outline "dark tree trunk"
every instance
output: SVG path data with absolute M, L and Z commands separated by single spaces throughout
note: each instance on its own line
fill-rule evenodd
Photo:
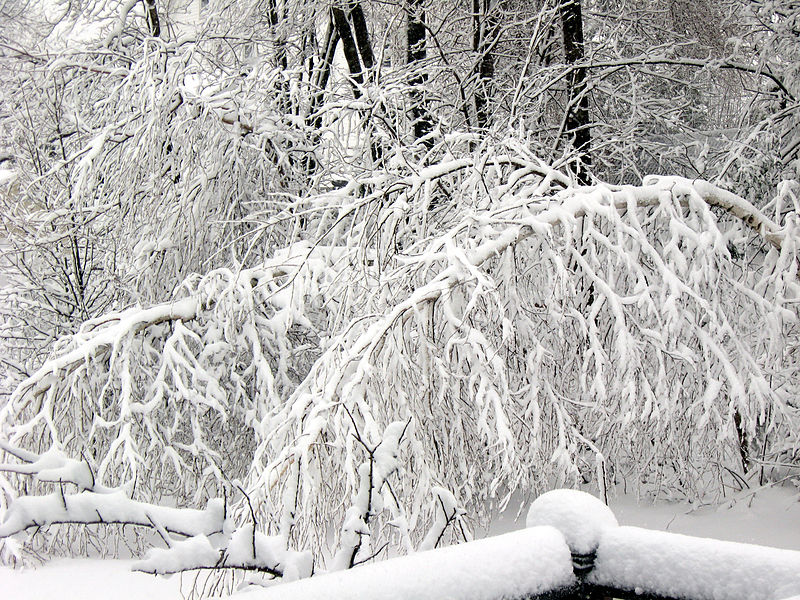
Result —
M 320 60 L 311 75 L 312 91 L 312 97 L 306 122 L 311 130 L 311 137 L 314 148 L 319 142 L 319 132 L 322 127 L 322 115 L 320 111 L 324 101 L 326 90 L 331 73 L 333 60 L 340 37 L 334 18 L 333 12 L 331 11 Z M 313 149 L 307 154 L 306 163 L 306 173 L 310 177 L 318 170 L 319 164 Z
M 314 130 L 320 129 L 322 124 L 322 117 L 318 112 L 323 103 L 326 89 L 331 73 L 332 65 L 335 53 L 340 37 L 334 18 L 333 13 L 331 13 L 330 20 L 326 32 L 320 61 L 312 77 L 313 93 L 309 113 L 310 118 L 309 123 Z
M 423 144 L 430 150 L 434 142 L 428 137 L 433 128 L 433 122 L 426 103 L 424 87 L 427 80 L 427 74 L 421 69 L 426 56 L 426 40 L 425 13 L 423 8 L 424 0 L 406 0 L 406 8 L 408 16 L 407 31 L 407 62 L 411 69 L 412 74 L 409 80 L 411 101 L 411 116 L 415 141 L 424 138 Z
M 160 23 L 155 0 L 143 0 L 145 11 L 145 16 L 148 29 L 148 34 L 152 37 L 159 37 L 160 33 Z
M 366 20 L 360 2 L 352 1 L 348 3 L 349 13 L 336 6 L 332 7 L 333 20 L 342 43 L 344 53 L 353 83 L 353 91 L 355 99 L 361 97 L 361 87 L 365 81 L 365 72 L 368 76 L 372 72 L 374 65 L 374 57 L 369 39 Z M 383 154 L 381 146 L 373 139 L 370 144 L 372 158 L 375 163 L 381 162 Z
M 578 153 L 573 168 L 578 182 L 585 185 L 590 183 L 589 168 L 591 164 L 590 146 L 591 142 L 589 112 L 589 99 L 586 93 L 586 68 L 578 67 L 571 70 L 567 79 L 567 105 L 564 126 L 564 136 Z M 579 64 L 584 58 L 584 38 L 580 0 L 566 0 L 559 7 L 563 36 L 565 59 L 569 65 Z
M 266 14 L 270 29 L 270 36 L 273 44 L 274 60 L 274 64 L 282 73 L 278 80 L 276 88 L 280 112 L 284 114 L 292 114 L 296 112 L 290 100 L 290 88 L 288 80 L 285 79 L 283 75 L 288 68 L 288 59 L 284 35 L 281 25 L 285 20 L 285 14 L 280 13 L 277 0 L 269 0 L 267 4 Z
M 742 464 L 743 473 L 747 474 L 750 467 L 750 448 L 749 437 L 742 423 L 742 417 L 740 412 L 736 410 L 733 415 L 734 419 L 734 424 L 738 440 L 738 448 Z
M 365 16 L 360 2 L 350 2 L 348 6 L 349 12 L 337 6 L 331 8 L 335 25 L 343 44 L 343 50 L 350 74 L 356 84 L 363 85 L 365 74 L 369 75 L 375 65 Z M 360 97 L 360 89 L 353 92 L 356 97 Z
M 474 95 L 476 122 L 478 128 L 483 129 L 489 124 L 489 105 L 493 92 L 493 82 L 495 70 L 494 55 L 494 49 L 500 34 L 499 3 L 491 0 L 472 0 L 473 24 L 473 50 L 477 53 L 478 61 L 475 68 L 476 85 Z
M 374 56 L 372 50 L 365 16 L 360 2 L 354 1 L 350 1 L 350 18 L 352 22 L 356 41 L 362 65 L 368 76 L 375 66 Z
M 344 55 L 346 60 L 351 77 L 356 84 L 353 91 L 356 98 L 361 97 L 361 92 L 359 88 L 364 82 L 359 56 L 359 52 L 353 32 L 350 23 L 344 10 L 338 7 L 334 6 L 331 10 L 338 35 L 342 42 Z
M 275 56 L 277 65 L 285 71 L 288 67 L 288 61 L 285 41 L 282 33 L 279 29 L 279 25 L 284 19 L 279 13 L 277 4 L 277 0 L 268 0 L 267 16 L 275 46 Z

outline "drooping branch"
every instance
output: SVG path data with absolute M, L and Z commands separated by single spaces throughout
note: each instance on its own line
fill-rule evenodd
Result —
M 702 60 L 690 57 L 647 56 L 625 57 L 613 60 L 598 61 L 594 60 L 586 62 L 582 60 L 568 69 L 567 76 L 574 71 L 586 69 L 616 68 L 630 66 L 647 66 L 666 65 L 702 69 L 717 68 L 723 70 L 737 71 L 766 78 L 773 82 L 781 92 L 791 101 L 796 100 L 781 78 L 773 73 L 768 66 L 754 66 L 727 59 Z
M 473 298 L 463 301 L 473 308 L 480 291 L 498 284 L 484 281 L 483 270 L 528 240 L 549 240 L 556 229 L 570 230 L 576 220 L 584 216 L 619 227 L 629 236 L 640 233 L 635 217 L 631 217 L 635 225 L 628 228 L 620 223 L 623 216 L 653 208 L 672 214 L 668 207 L 677 205 L 710 217 L 708 207 L 715 206 L 742 217 L 767 241 L 780 247 L 783 236 L 778 227 L 746 201 L 705 182 L 673 178 L 657 178 L 639 186 L 581 188 L 564 190 L 555 197 L 529 198 L 518 207 L 528 206 L 531 215 L 507 221 L 501 216 L 512 209 L 508 206 L 498 209 L 498 219 L 480 218 L 481 228 L 490 233 L 481 244 L 462 252 L 445 250 L 435 255 L 444 262 L 435 275 L 411 290 L 409 294 L 355 335 L 350 329 L 322 355 L 287 403 L 284 413 L 288 420 L 276 430 L 275 439 L 285 439 L 296 446 L 284 446 L 266 468 L 256 472 L 252 487 L 262 486 L 261 477 L 270 478 L 295 452 L 304 456 L 328 427 L 322 415 L 336 410 L 370 385 L 374 370 L 386 359 L 387 347 L 394 347 L 397 332 L 415 322 L 416 316 L 442 310 L 453 330 L 452 335 L 469 341 L 475 348 L 476 358 L 496 355 L 498 351 L 481 331 L 469 325 L 467 317 L 454 313 L 451 303 L 463 293 L 463 288 L 476 287 Z M 573 249 L 568 254 L 597 289 L 590 310 L 595 311 L 607 303 L 613 317 L 621 363 L 627 361 L 633 342 L 628 327 L 632 316 L 625 315 L 635 300 L 617 293 L 595 266 Z M 700 295 L 695 283 L 682 283 L 680 269 L 661 257 L 656 247 L 643 241 L 638 242 L 646 248 L 645 264 L 652 262 L 656 277 L 663 276 L 672 294 L 686 295 L 705 319 L 715 322 L 720 329 L 728 331 L 727 317 Z M 744 389 L 744 385 L 719 347 L 707 337 L 701 337 L 704 351 L 711 352 L 715 369 L 723 369 L 728 384 L 735 390 Z M 503 450 L 509 452 L 508 461 L 513 462 L 515 453 L 500 407 L 495 404 L 494 413 Z M 585 325 L 593 353 L 601 352 L 602 340 L 596 321 L 591 320 Z M 602 457 L 600 448 L 572 427 L 569 433 Z M 750 356 L 744 360 L 756 379 L 762 378 L 760 367 Z M 503 365 L 491 364 L 499 385 L 505 385 Z M 630 266 L 641 281 L 654 275 L 646 268 Z M 590 231 L 592 244 L 609 243 L 593 226 Z M 553 256 L 551 260 L 567 275 L 563 259 Z M 566 417 L 558 408 L 559 427 L 567 429 Z M 359 411 L 378 410 L 356 400 Z M 429 252 L 418 255 L 421 262 L 430 261 L 434 255 Z M 291 415 L 314 415 L 301 421 Z M 267 454 L 266 448 L 256 451 L 257 458 Z M 414 259 L 409 259 L 404 268 L 413 269 Z M 507 390 L 499 389 L 496 394 L 508 394 Z M 572 312 L 572 318 L 579 318 L 580 314 Z
M 167 303 L 147 309 L 131 309 L 118 313 L 105 316 L 95 321 L 91 321 L 84 325 L 84 330 L 88 335 L 82 339 L 79 333 L 74 349 L 51 360 L 20 384 L 15 393 L 15 398 L 21 398 L 27 395 L 31 398 L 41 395 L 61 377 L 68 375 L 71 370 L 88 359 L 108 350 L 126 336 L 138 333 L 146 328 L 166 321 L 181 320 L 190 320 L 195 317 L 200 306 L 196 298 L 186 298 L 178 301 Z M 9 419 L 8 411 L 14 403 L 13 399 L 0 413 L 0 422 Z

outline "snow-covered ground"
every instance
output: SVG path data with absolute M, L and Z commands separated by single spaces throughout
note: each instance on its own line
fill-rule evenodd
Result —
M 795 490 L 788 488 L 770 488 L 761 490 L 750 498 L 741 498 L 731 506 L 711 507 L 693 507 L 683 503 L 649 505 L 636 502 L 635 498 L 625 495 L 612 501 L 611 506 L 620 524 L 637 526 L 679 533 L 800 550 L 800 498 Z M 168 579 L 129 571 L 132 561 L 108 561 L 81 559 L 77 560 L 55 560 L 42 567 L 23 571 L 0 568 L 0 598 L 19 600 L 73 600 L 107 600 L 111 595 L 116 599 L 176 600 L 188 596 L 194 580 L 194 575 L 174 576 Z

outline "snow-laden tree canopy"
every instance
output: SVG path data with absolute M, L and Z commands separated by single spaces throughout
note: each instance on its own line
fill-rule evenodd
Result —
M 631 180 L 656 142 L 680 146 L 687 133 L 659 120 L 635 147 L 613 97 L 594 105 L 596 132 L 611 132 L 592 146 L 597 171 L 584 186 L 573 174 L 577 149 L 549 144 L 564 138 L 566 77 L 580 67 L 560 62 L 534 71 L 534 40 L 556 26 L 556 7 L 515 26 L 537 24 L 510 114 L 472 127 L 474 82 L 460 80 L 474 55 L 444 52 L 420 81 L 417 66 L 346 72 L 317 34 L 334 32 L 335 7 L 299 2 L 274 22 L 248 4 L 213 13 L 191 35 L 152 28 L 151 3 L 125 2 L 111 12 L 100 42 L 53 50 L 51 40 L 14 57 L 15 93 L 4 100 L 11 113 L 16 172 L 1 182 L 7 245 L 2 313 L 5 386 L 14 388 L 0 411 L 2 557 L 15 562 L 41 550 L 75 552 L 75 548 L 131 541 L 125 524 L 155 532 L 145 543 L 160 545 L 139 567 L 157 573 L 217 568 L 291 579 L 471 537 L 498 512 L 553 486 L 587 486 L 603 494 L 615 485 L 660 497 L 712 498 L 796 472 L 800 445 L 800 312 L 798 182 L 788 171 L 764 196 L 765 175 L 752 166 L 769 125 L 796 118 L 788 87 L 783 108 L 754 125 L 748 143 L 732 142 L 714 182 L 677 176 L 646 176 L 636 186 L 605 183 Z M 638 95 L 663 56 L 591 65 L 617 72 L 638 63 L 630 88 Z M 418 137 L 408 114 L 421 107 L 421 87 L 429 93 L 427 133 Z M 755 81 L 781 81 L 769 67 L 734 64 Z M 518 114 L 541 102 L 541 135 Z M 660 79 L 683 88 L 676 75 L 660 71 Z M 355 2 L 346 16 L 357 31 Z M 441 17 L 443 40 L 454 26 Z
M 255 267 L 216 270 L 188 278 L 169 301 L 112 312 L 85 322 L 77 333 L 60 341 L 51 358 L 20 384 L 2 414 L 9 447 L 60 453 L 56 474 L 33 470 L 41 482 L 69 482 L 101 499 L 106 487 L 139 502 L 203 507 L 209 499 L 225 497 L 232 524 L 252 527 L 338 566 L 350 566 L 386 547 L 409 552 L 432 530 L 459 523 L 445 535 L 466 535 L 518 492 L 527 495 L 550 486 L 590 482 L 601 490 L 616 482 L 664 494 L 694 496 L 738 484 L 749 468 L 782 460 L 798 446 L 798 222 L 792 214 L 781 227 L 740 197 L 705 182 L 671 177 L 648 177 L 641 186 L 575 186 L 510 139 L 505 145 L 444 157 L 433 166 L 403 165 L 351 179 L 340 188 L 306 198 L 304 216 L 321 234 L 277 250 Z M 6 520 L 29 510 L 21 499 L 11 502 Z M 41 524 L 33 511 L 13 529 Z M 7 471 L 25 473 L 21 466 L 5 465 Z

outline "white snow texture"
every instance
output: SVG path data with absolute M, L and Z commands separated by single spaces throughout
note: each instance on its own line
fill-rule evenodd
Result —
M 602 585 L 677 598 L 691 598 L 695 600 L 777 600 L 800 594 L 800 552 L 648 530 L 632 527 L 620 527 L 606 530 L 600 539 L 595 568 L 589 575 L 590 582 Z
M 519 598 L 575 583 L 570 556 L 562 535 L 552 527 L 535 527 L 469 543 L 397 558 L 392 560 L 310 578 L 287 585 L 280 585 L 261 591 L 249 593 L 246 597 L 256 600 L 297 600 L 301 599 L 350 600 L 356 598 L 375 600 L 439 600 L 456 597 L 462 600 L 495 600 L 499 598 Z
M 575 490 L 561 489 L 548 492 L 538 497 L 531 505 L 526 520 L 526 527 L 546 525 L 552 526 L 561 531 L 571 551 L 577 554 L 590 554 L 596 550 L 603 532 L 608 528 L 617 527 L 617 520 L 613 513 L 604 503 L 588 493 Z

